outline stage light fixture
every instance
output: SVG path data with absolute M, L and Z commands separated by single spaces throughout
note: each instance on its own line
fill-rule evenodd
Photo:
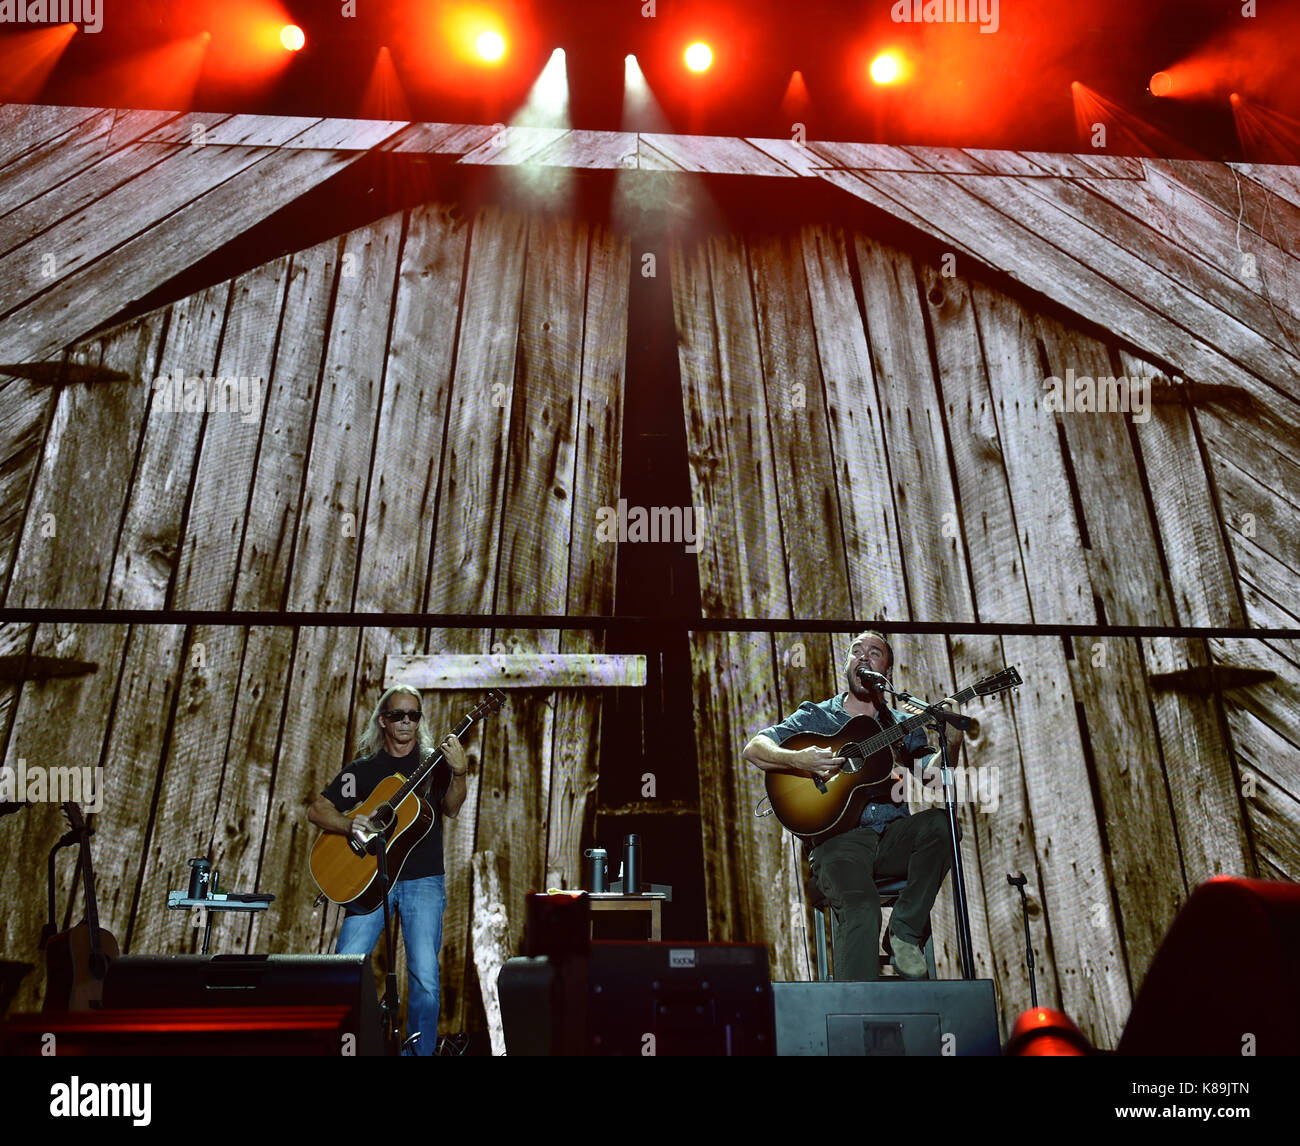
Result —
M 890 84 L 899 79 L 901 71 L 901 66 L 898 57 L 892 53 L 883 53 L 874 58 L 870 66 L 870 76 L 875 83 L 883 85 Z
M 478 55 L 484 61 L 490 63 L 497 63 L 505 56 L 506 44 L 504 39 L 497 31 L 487 30 L 480 33 L 475 42 Z
M 713 60 L 713 54 L 711 48 L 705 43 L 697 41 L 688 46 L 684 54 L 686 66 L 693 72 L 702 73 L 710 67 Z
M 1168 96 L 1172 92 L 1173 86 L 1172 78 L 1168 72 L 1160 71 L 1151 76 L 1148 89 L 1153 96 L 1162 97 Z
M 287 24 L 280 31 L 280 42 L 285 49 L 292 52 L 300 51 L 305 46 L 305 35 L 302 29 L 294 24 Z

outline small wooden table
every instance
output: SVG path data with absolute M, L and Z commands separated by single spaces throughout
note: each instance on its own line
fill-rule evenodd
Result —
M 600 911 L 641 911 L 649 913 L 649 940 L 655 942 L 661 941 L 661 908 L 666 896 L 661 893 L 647 893 L 639 895 L 625 895 L 617 893 L 589 893 L 590 908 L 593 914 Z

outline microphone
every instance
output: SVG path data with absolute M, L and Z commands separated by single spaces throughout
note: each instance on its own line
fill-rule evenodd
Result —
M 860 665 L 856 670 L 858 677 L 864 684 L 878 688 L 889 686 L 889 679 L 882 674 L 868 669 Z

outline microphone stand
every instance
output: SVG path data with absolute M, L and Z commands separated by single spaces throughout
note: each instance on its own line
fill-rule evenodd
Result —
M 973 946 L 969 918 L 967 890 L 960 849 L 954 779 L 945 724 L 965 731 L 971 727 L 972 719 L 920 700 L 905 692 L 898 692 L 891 689 L 896 697 L 921 709 L 936 719 L 933 725 L 939 733 L 941 772 L 953 852 L 953 878 L 960 960 L 964 979 L 969 980 L 974 978 Z
M 384 996 L 380 1007 L 384 1033 L 385 1053 L 395 1056 L 400 1055 L 401 1045 L 399 1022 L 399 1008 L 400 1004 L 395 967 L 394 941 L 389 903 L 390 888 L 386 863 L 387 839 L 381 830 L 367 846 L 377 857 L 378 874 L 383 890 L 384 933 L 387 963 Z

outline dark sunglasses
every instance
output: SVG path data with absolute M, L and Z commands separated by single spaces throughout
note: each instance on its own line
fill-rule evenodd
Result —
M 409 711 L 403 711 L 393 710 L 382 714 L 388 719 L 392 721 L 409 721 L 413 723 L 418 723 L 421 718 L 422 714 L 419 710 Z

